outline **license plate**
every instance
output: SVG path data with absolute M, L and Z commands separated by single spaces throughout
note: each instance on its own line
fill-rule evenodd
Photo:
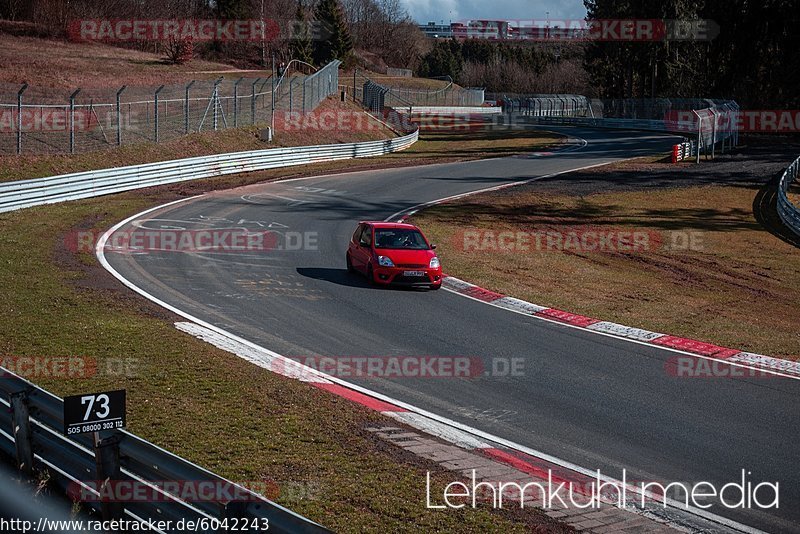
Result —
M 423 271 L 404 271 L 404 276 L 411 277 L 420 277 L 425 276 L 425 272 Z

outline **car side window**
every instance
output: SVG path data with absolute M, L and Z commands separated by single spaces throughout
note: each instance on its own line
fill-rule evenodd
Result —
M 364 230 L 365 226 L 365 225 L 362 224 L 357 227 L 353 235 L 352 240 L 354 243 L 359 244 L 360 242 L 361 236 Z
M 368 225 L 366 225 L 362 234 L 360 238 L 360 245 L 366 247 L 370 247 L 372 244 L 372 228 Z

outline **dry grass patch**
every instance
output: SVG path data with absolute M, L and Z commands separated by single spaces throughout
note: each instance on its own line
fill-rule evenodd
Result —
M 184 83 L 194 79 L 212 79 L 224 72 L 237 73 L 236 69 L 229 65 L 196 59 L 182 65 L 167 64 L 164 55 L 110 46 L 98 43 L 75 43 L 64 40 L 16 36 L 0 33 L 0 62 L 4 67 L 0 72 L 0 82 L 19 84 L 26 82 L 35 87 L 48 88 L 58 94 L 62 93 L 65 101 L 71 91 L 78 87 L 98 89 L 103 88 L 118 88 L 124 85 L 157 87 L 162 84 Z M 259 74 L 249 75 L 255 77 Z
M 425 210 L 413 218 L 437 244 L 447 272 L 485 287 L 540 304 L 634 326 L 781 357 L 800 359 L 800 251 L 763 229 L 754 218 L 752 205 L 757 188 L 716 185 L 643 189 L 610 193 L 564 194 L 570 187 L 562 180 L 478 195 Z M 588 226 L 597 231 L 638 230 L 663 241 L 640 251 L 591 251 L 576 249 L 549 250 L 545 241 L 538 251 L 465 251 L 459 232 L 467 228 L 501 231 L 555 231 L 566 233 Z M 590 173 L 573 173 L 568 179 L 574 181 L 602 180 L 603 169 Z M 695 240 L 694 250 L 670 250 L 670 243 L 683 244 L 686 237 Z

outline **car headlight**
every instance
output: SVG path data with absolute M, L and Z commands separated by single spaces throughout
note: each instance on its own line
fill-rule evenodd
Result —
M 432 257 L 429 264 L 429 268 L 439 268 L 440 266 L 440 262 L 438 258 L 439 257 Z
M 387 256 L 378 256 L 378 262 L 380 266 L 387 267 L 394 267 L 394 265 L 391 259 Z

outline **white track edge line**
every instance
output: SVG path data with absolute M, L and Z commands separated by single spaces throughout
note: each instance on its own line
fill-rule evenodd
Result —
M 388 396 L 326 374 L 309 367 L 308 372 L 320 375 L 334 383 L 426 417 L 520 452 L 530 455 L 590 477 L 598 475 L 597 473 L 572 463 L 466 425 L 392 398 Z M 103 267 L 127 287 L 139 294 L 176 314 L 229 338 L 249 346 L 254 349 L 264 351 L 277 358 L 287 359 L 281 355 L 204 321 L 163 301 L 132 283 L 112 267 L 104 256 L 104 246 L 110 236 L 124 225 L 141 216 L 154 211 L 203 196 L 197 195 L 150 208 L 134 215 L 118 223 L 104 233 L 98 241 L 95 251 L 98 259 Z M 679 503 L 669 502 L 670 506 L 716 523 L 744 532 L 756 534 L 762 531 L 753 528 L 699 509 L 681 507 Z M 603 163 L 534 178 L 526 182 L 582 169 L 614 163 L 615 161 Z M 620 485 L 621 481 L 602 475 L 601 480 Z M 518 185 L 525 182 L 516 182 L 505 186 Z

